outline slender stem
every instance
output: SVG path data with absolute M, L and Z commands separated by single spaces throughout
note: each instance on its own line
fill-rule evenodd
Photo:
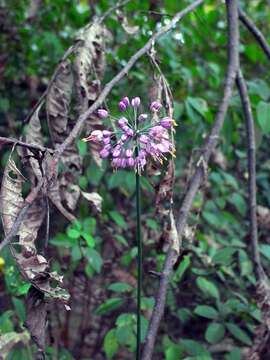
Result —
M 136 234 L 138 251 L 137 260 L 137 317 L 137 343 L 136 356 L 136 360 L 141 360 L 141 304 L 142 282 L 142 252 L 141 229 L 141 201 L 140 180 L 140 176 L 137 170 L 136 175 Z
M 136 356 L 136 360 L 141 360 L 141 304 L 142 282 L 142 252 L 141 229 L 141 200 L 140 177 L 139 170 L 137 167 L 136 176 L 136 237 L 138 253 L 137 256 L 137 331 L 136 335 L 137 337 Z M 134 112 L 135 131 L 137 132 L 138 129 L 137 110 L 134 106 Z M 136 139 L 136 146 L 135 150 L 136 158 L 139 154 L 139 146 L 138 139 Z

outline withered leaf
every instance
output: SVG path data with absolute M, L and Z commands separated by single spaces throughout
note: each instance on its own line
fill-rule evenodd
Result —
M 101 212 L 101 207 L 103 199 L 99 194 L 95 192 L 89 193 L 88 193 L 81 191 L 82 196 L 86 199 L 91 203 L 94 205 L 95 209 L 99 212 Z
M 48 90 L 46 98 L 46 104 L 47 118 L 52 139 L 56 144 L 61 142 L 62 134 L 66 130 L 68 122 L 68 117 L 72 93 L 73 81 L 73 75 L 71 67 L 71 63 L 69 59 L 67 59 L 60 64 L 58 72 L 54 80 L 51 84 Z

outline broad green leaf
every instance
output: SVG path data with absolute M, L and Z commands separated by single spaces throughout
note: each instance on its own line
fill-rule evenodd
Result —
M 124 313 L 120 315 L 119 315 L 116 321 L 116 325 L 119 326 L 129 325 L 136 321 L 136 317 L 135 314 L 128 313 Z
M 90 248 L 83 248 L 83 252 L 87 259 L 89 263 L 95 270 L 95 271 L 99 273 L 101 270 L 101 269 L 103 262 L 102 258 L 99 252 L 94 249 Z
M 112 298 L 107 300 L 102 304 L 97 307 L 96 312 L 98 315 L 101 315 L 109 313 L 120 307 L 123 303 L 123 299 L 118 297 L 114 297 L 116 298 Z
M 259 247 L 260 251 L 264 257 L 265 256 L 269 261 L 270 259 L 270 245 L 266 244 L 261 244 Z
M 116 334 L 116 330 L 114 329 L 112 329 L 108 331 L 104 339 L 103 347 L 107 357 L 110 359 L 117 353 L 119 346 Z
M 201 343 L 197 341 L 188 339 L 182 339 L 179 344 L 180 344 L 189 355 L 196 356 L 209 355 L 208 351 L 207 351 Z
M 68 238 L 69 236 L 72 239 L 76 239 L 80 238 L 81 234 L 80 231 L 76 230 L 78 229 L 73 228 L 69 228 L 67 231 Z
M 266 134 L 270 132 L 270 103 L 264 102 L 265 101 L 260 101 L 258 104 L 256 109 L 257 113 L 257 120 L 260 127 L 263 133 Z
M 239 327 L 239 326 L 234 323 L 231 323 L 227 322 L 226 325 L 226 327 L 231 334 L 232 335 L 238 340 L 245 344 L 246 345 L 250 346 L 252 345 L 252 341 L 246 332 Z
M 223 324 L 219 323 L 211 323 L 207 328 L 205 334 L 205 338 L 210 344 L 214 344 L 219 342 L 219 341 L 223 339 L 225 332 L 225 328 Z
M 127 229 L 127 224 L 123 217 L 119 212 L 115 211 L 110 211 L 109 214 L 110 216 L 116 224 L 120 227 L 124 229 Z
M 190 259 L 190 255 L 185 255 L 179 265 L 176 271 L 174 276 L 174 280 L 178 282 L 181 281 L 182 278 L 184 274 L 189 267 L 191 263 Z
M 95 247 L 95 240 L 91 234 L 84 232 L 82 232 L 81 235 L 85 240 L 88 246 L 91 248 Z
M 182 347 L 176 344 L 171 344 L 165 351 L 165 360 L 177 360 L 181 359 L 181 357 L 183 353 Z
M 212 259 L 214 263 L 219 264 L 226 266 L 229 266 L 233 260 L 233 255 L 237 250 L 236 248 L 226 247 L 225 248 L 219 249 L 217 250 Z
M 26 314 L 24 302 L 20 299 L 18 298 L 12 297 L 12 301 L 17 313 L 19 318 L 22 323 L 23 321 L 24 323 Z
M 195 308 L 194 313 L 197 315 L 210 319 L 217 319 L 218 317 L 218 313 L 216 309 L 214 307 L 205 305 L 199 305 Z
M 202 277 L 198 277 L 196 280 L 197 285 L 204 294 L 208 296 L 213 297 L 217 299 L 219 298 L 219 291 L 215 284 L 207 279 Z
M 118 283 L 114 283 L 109 286 L 108 289 L 115 292 L 129 292 L 133 289 L 132 288 L 129 284 L 120 282 L 116 282 Z

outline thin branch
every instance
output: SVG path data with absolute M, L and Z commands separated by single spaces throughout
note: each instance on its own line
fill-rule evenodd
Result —
M 108 9 L 102 16 L 99 20 L 100 23 L 102 23 L 111 13 L 124 6 L 128 4 L 131 0 L 125 0 L 121 2 L 119 2 L 114 6 Z
M 249 97 L 245 80 L 240 69 L 237 75 L 236 82 L 241 100 L 244 114 L 245 118 L 246 126 L 248 149 L 248 182 L 249 204 L 250 237 L 251 241 L 253 262 L 255 266 L 255 273 L 258 280 L 262 280 L 266 278 L 261 262 L 258 244 L 258 237 L 257 218 L 256 211 L 257 207 L 256 194 L 256 149 L 255 138 L 254 121 Z
M 270 47 L 267 41 L 262 33 L 247 15 L 243 10 L 239 9 L 239 18 L 241 21 L 247 28 L 255 38 L 258 42 L 258 43 L 268 58 L 270 59 Z
M 182 237 L 187 221 L 188 216 L 195 196 L 205 176 L 205 168 L 209 161 L 211 155 L 216 147 L 220 131 L 222 127 L 232 93 L 237 71 L 239 67 L 239 56 L 238 51 L 239 39 L 238 16 L 237 0 L 226 0 L 227 10 L 228 32 L 228 65 L 224 88 L 223 97 L 219 106 L 215 121 L 209 136 L 206 141 L 202 151 L 201 156 L 194 174 L 189 183 L 178 215 L 177 228 L 180 246 L 182 242 Z M 167 254 L 161 278 L 154 308 L 151 318 L 147 334 L 143 353 L 142 360 L 150 360 L 152 355 L 159 325 L 163 315 L 166 301 L 166 297 L 170 274 L 172 274 L 173 266 L 177 258 L 177 252 L 171 247 Z
M 10 145 L 15 144 L 22 147 L 27 148 L 30 150 L 37 150 L 42 152 L 46 152 L 47 151 L 52 154 L 53 154 L 55 150 L 45 147 L 35 144 L 31 144 L 12 138 L 0 137 L 0 145 L 5 144 Z
M 39 185 L 32 190 L 31 191 L 25 200 L 24 206 L 22 207 L 15 220 L 10 231 L 2 241 L 0 244 L 0 252 L 1 252 L 3 248 L 11 242 L 14 236 L 16 236 L 19 230 L 20 226 L 26 215 L 31 206 L 37 197 L 41 188 L 43 184 L 43 182 L 42 181 Z
M 152 36 L 141 49 L 136 52 L 130 59 L 122 70 L 108 83 L 106 85 L 95 102 L 91 106 L 87 111 L 80 115 L 76 124 L 72 130 L 69 135 L 61 145 L 57 149 L 54 156 L 58 160 L 67 147 L 74 142 L 77 137 L 80 133 L 86 121 L 92 113 L 98 109 L 98 108 L 104 101 L 112 89 L 128 72 L 132 68 L 139 58 L 140 58 L 151 49 L 152 44 L 156 42 L 159 38 L 170 30 L 186 15 L 192 11 L 201 4 L 202 4 L 204 0 L 196 0 L 189 6 L 183 10 L 177 13 L 169 23 L 163 27 Z

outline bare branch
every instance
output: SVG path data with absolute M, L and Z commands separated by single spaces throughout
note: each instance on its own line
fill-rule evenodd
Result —
M 237 0 L 226 0 L 227 10 L 228 32 L 228 65 L 224 88 L 224 93 L 216 117 L 215 122 L 209 136 L 206 141 L 200 156 L 201 161 L 198 162 L 195 172 L 189 183 L 178 215 L 177 228 L 180 246 L 182 241 L 182 235 L 184 231 L 187 220 L 194 198 L 205 175 L 205 167 L 208 163 L 211 155 L 216 147 L 220 131 L 222 127 L 232 93 L 237 71 L 239 67 L 239 56 L 238 51 L 239 37 Z M 159 325 L 164 312 L 167 289 L 169 281 L 169 277 L 173 269 L 177 256 L 176 252 L 171 247 L 166 256 L 164 267 L 162 273 L 154 309 L 151 318 L 143 352 L 142 360 L 150 360 L 152 355 Z
M 262 33 L 256 26 L 243 10 L 239 9 L 239 18 L 241 21 L 247 28 L 255 38 L 262 49 L 268 58 L 270 59 L 270 47 L 267 42 L 267 41 Z
M 0 137 L 0 145 L 4 144 L 11 145 L 15 144 L 22 147 L 27 148 L 30 150 L 37 150 L 42 152 L 46 152 L 47 151 L 52 154 L 54 153 L 54 150 L 49 148 L 45 147 L 35 144 L 31 144 L 12 138 Z
M 102 16 L 99 20 L 100 24 L 101 23 L 113 12 L 129 3 L 132 0 L 125 0 L 121 2 L 119 2 L 114 6 L 108 9 Z
M 247 136 L 248 148 L 248 182 L 249 204 L 250 237 L 252 246 L 252 252 L 253 262 L 255 266 L 255 273 L 258 280 L 263 280 L 266 276 L 262 267 L 260 255 L 258 245 L 258 237 L 257 218 L 256 211 L 257 207 L 256 194 L 256 149 L 255 138 L 254 121 L 251 108 L 250 100 L 248 94 L 246 82 L 240 69 L 237 75 L 236 82 L 241 100 L 245 119 Z
M 87 111 L 80 115 L 76 124 L 72 130 L 69 135 L 56 151 L 54 155 L 56 159 L 59 159 L 61 155 L 70 144 L 72 144 L 80 133 L 87 119 L 103 102 L 106 98 L 112 89 L 128 72 L 134 65 L 140 57 L 141 57 L 151 49 L 152 44 L 156 41 L 163 35 L 173 28 L 183 17 L 192 11 L 201 4 L 203 3 L 203 0 L 196 0 L 189 6 L 183 10 L 177 13 L 169 23 L 163 27 L 152 36 L 141 49 L 136 52 L 130 59 L 122 70 L 108 83 L 106 85 L 95 102 L 91 106 Z

